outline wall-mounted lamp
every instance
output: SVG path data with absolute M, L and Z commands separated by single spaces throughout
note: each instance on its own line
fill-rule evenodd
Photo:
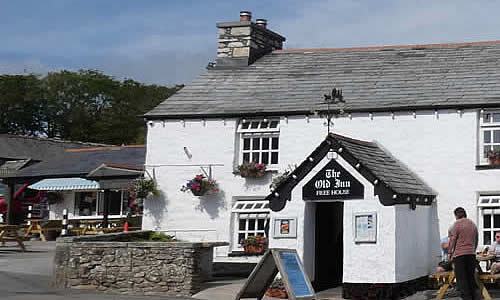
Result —
M 183 127 L 185 127 L 185 121 L 183 118 L 180 122 Z
M 370 112 L 369 115 L 369 117 L 372 121 L 373 119 L 373 113 Z
M 412 113 L 414 118 L 416 118 L 417 114 L 416 115 L 416 111 L 412 111 L 414 112 Z
M 352 114 L 350 113 L 349 112 L 348 117 L 351 121 L 352 119 Z
M 397 194 L 393 194 L 393 197 L 391 198 L 396 199 L 397 198 Z
M 162 122 L 162 127 L 165 127 L 166 122 L 164 120 L 160 121 Z
M 309 123 L 310 122 L 310 118 L 307 114 L 305 117 L 306 122 Z
M 206 124 L 206 119 L 202 119 L 202 124 L 205 128 Z
M 439 115 L 438 110 L 435 110 L 434 115 L 435 113 L 435 118 L 438 119 L 439 119 Z
M 395 117 L 395 113 L 393 112 L 391 112 L 391 117 L 394 121 Z
M 152 127 L 154 126 L 154 122 L 153 121 L 149 121 L 148 124 L 151 128 Z
M 289 124 L 288 123 L 288 118 L 286 115 L 284 118 L 285 123 Z
M 183 147 L 185 153 L 188 158 L 189 159 L 193 158 L 192 157 L 192 154 L 187 147 Z
M 457 109 L 457 113 L 458 113 L 461 118 L 463 114 L 463 110 L 459 109 Z

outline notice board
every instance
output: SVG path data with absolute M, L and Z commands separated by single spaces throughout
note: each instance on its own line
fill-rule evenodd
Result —
M 279 271 L 288 294 L 288 299 L 302 299 L 306 300 L 315 298 L 314 290 L 308 277 L 304 270 L 302 263 L 295 249 L 269 249 L 251 273 L 244 285 L 234 300 L 239 300 L 243 298 L 253 298 L 262 299 L 267 289 L 272 283 Z

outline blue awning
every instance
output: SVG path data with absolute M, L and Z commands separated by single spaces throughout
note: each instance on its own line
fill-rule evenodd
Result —
M 95 181 L 81 178 L 56 178 L 54 179 L 44 179 L 36 183 L 29 186 L 28 187 L 32 189 L 38 190 L 51 191 L 56 191 L 79 190 L 96 190 L 100 189 L 99 183 Z

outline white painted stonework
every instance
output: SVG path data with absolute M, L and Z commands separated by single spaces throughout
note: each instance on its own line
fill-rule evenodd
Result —
M 453 210 L 458 206 L 464 207 L 473 221 L 478 222 L 477 198 L 480 193 L 499 191 L 498 184 L 499 170 L 476 170 L 475 166 L 480 163 L 478 158 L 479 114 L 478 110 L 464 110 L 461 115 L 455 110 L 440 110 L 437 114 L 433 111 L 417 111 L 415 117 L 412 111 L 396 113 L 374 113 L 372 118 L 367 112 L 334 119 L 333 132 L 356 139 L 376 142 L 420 178 L 438 194 L 433 206 L 418 206 L 414 211 L 407 205 L 383 206 L 373 192 L 373 185 L 360 176 L 351 166 L 339 157 L 338 162 L 365 186 L 365 199 L 344 201 L 344 250 L 343 281 L 355 283 L 379 282 L 384 283 L 402 282 L 427 275 L 435 268 L 440 258 L 439 239 L 454 221 Z M 234 171 L 238 163 L 238 119 L 223 119 L 151 121 L 148 126 L 146 165 L 149 173 L 154 175 L 161 193 L 160 197 L 146 200 L 142 229 L 160 230 L 175 234 L 178 238 L 193 241 L 226 241 L 234 244 L 231 213 L 232 204 L 238 197 L 253 196 L 261 199 L 269 194 L 269 185 L 275 172 L 267 172 L 263 179 L 244 179 Z M 327 133 L 324 119 L 314 115 L 307 119 L 303 116 L 282 116 L 280 121 L 279 160 L 279 171 L 285 170 L 288 165 L 299 164 L 324 140 Z M 297 239 L 270 239 L 270 247 L 296 248 L 311 279 L 314 273 L 314 203 L 302 201 L 302 187 L 326 162 L 326 158 L 294 188 L 291 200 L 281 212 L 272 212 L 271 217 L 297 217 Z M 377 212 L 377 243 L 355 244 L 353 238 L 353 213 Z M 216 195 L 197 197 L 181 191 L 181 186 L 201 172 L 201 167 L 219 183 L 221 192 Z M 257 257 L 227 257 L 232 246 L 216 248 L 215 261 L 257 261 Z

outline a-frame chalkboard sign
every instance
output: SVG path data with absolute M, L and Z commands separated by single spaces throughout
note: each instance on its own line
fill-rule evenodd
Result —
M 296 250 L 292 249 L 269 249 L 251 273 L 241 290 L 236 296 L 235 300 L 239 300 L 243 298 L 256 298 L 260 300 L 264 295 L 266 290 L 272 283 L 278 272 L 280 273 L 290 300 L 301 299 L 307 300 L 315 298 L 315 294 L 308 276 L 305 274 L 304 269 Z

